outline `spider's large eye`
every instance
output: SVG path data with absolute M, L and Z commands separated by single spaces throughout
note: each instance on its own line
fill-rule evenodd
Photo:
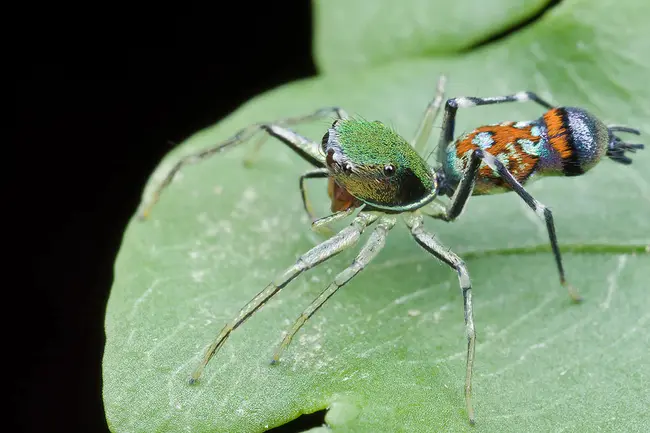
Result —
M 384 174 L 389 177 L 395 174 L 395 166 L 391 164 L 389 164 L 384 166 Z

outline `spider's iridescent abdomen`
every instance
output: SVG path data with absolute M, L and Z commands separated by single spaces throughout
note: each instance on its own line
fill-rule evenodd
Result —
M 463 135 L 448 146 L 443 168 L 448 183 L 454 186 L 458 184 L 469 161 L 471 153 L 476 149 L 482 149 L 499 159 L 522 186 L 536 177 L 557 175 L 574 176 L 583 174 L 597 164 L 607 150 L 609 139 L 608 129 L 603 123 L 583 109 L 571 107 L 560 107 L 551 109 L 538 119 L 532 121 L 514 122 L 505 122 L 483 126 Z M 506 183 L 498 173 L 482 162 L 473 195 L 491 194 L 505 192 L 510 190 Z

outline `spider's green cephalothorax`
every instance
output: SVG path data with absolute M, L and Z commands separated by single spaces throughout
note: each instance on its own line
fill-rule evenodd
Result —
M 381 122 L 355 119 L 336 120 L 323 138 L 322 149 L 326 157 L 326 163 L 335 182 L 356 198 L 372 207 L 388 211 L 402 212 L 406 210 L 419 207 L 435 198 L 436 190 L 435 176 L 432 169 L 403 137 Z

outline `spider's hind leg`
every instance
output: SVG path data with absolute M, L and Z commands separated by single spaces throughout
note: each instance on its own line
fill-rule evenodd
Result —
M 536 199 L 529 193 L 523 187 L 508 170 L 502 162 L 489 153 L 477 148 L 472 152 L 469 164 L 452 198 L 449 206 L 445 209 L 436 208 L 434 212 L 427 212 L 427 209 L 423 209 L 423 213 L 435 218 L 447 221 L 453 221 L 461 214 L 473 190 L 479 171 L 480 163 L 483 162 L 499 174 L 512 190 L 517 193 L 545 224 L 548 232 L 549 239 L 558 270 L 561 284 L 567 289 L 572 300 L 578 302 L 582 300 L 576 289 L 566 280 L 552 213 L 550 209 Z
M 472 402 L 472 377 L 476 340 L 476 335 L 473 316 L 473 310 L 471 280 L 464 261 L 439 242 L 434 236 L 424 230 L 423 226 L 422 215 L 412 214 L 405 218 L 405 221 L 410 230 L 413 237 L 420 246 L 430 253 L 436 258 L 449 266 L 457 272 L 460 287 L 463 298 L 465 326 L 466 330 L 467 346 L 466 367 L 465 392 L 466 408 L 470 423 L 474 425 L 474 412 Z
M 503 96 L 485 97 L 459 97 L 451 98 L 446 101 L 442 124 L 442 131 L 439 140 L 437 150 L 438 154 L 437 158 L 439 162 L 444 160 L 448 145 L 453 142 L 454 138 L 455 122 L 458 108 L 466 108 L 489 105 L 517 102 L 524 102 L 531 101 L 547 109 L 553 108 L 554 106 L 533 92 L 525 91 Z

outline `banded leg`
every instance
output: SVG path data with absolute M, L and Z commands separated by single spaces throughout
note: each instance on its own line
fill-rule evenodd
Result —
M 521 102 L 532 101 L 548 109 L 554 108 L 553 105 L 544 100 L 532 92 L 521 92 L 511 95 L 481 98 L 477 97 L 459 97 L 448 99 L 445 104 L 445 109 L 442 126 L 442 131 L 438 145 L 438 161 L 444 161 L 446 151 L 448 146 L 454 139 L 455 119 L 458 108 L 463 108 L 512 102 Z
M 285 127 L 284 124 L 292 124 L 321 117 L 327 113 L 336 112 L 338 116 L 346 115 L 344 111 L 337 108 L 320 109 L 311 115 L 281 120 L 277 123 L 262 123 L 254 124 L 242 129 L 229 139 L 219 144 L 182 157 L 172 168 L 162 181 L 157 185 L 148 204 L 144 205 L 139 213 L 138 218 L 142 220 L 147 218 L 152 208 L 158 201 L 162 190 L 170 184 L 174 176 L 183 166 L 199 162 L 227 149 L 247 141 L 261 131 L 265 132 L 269 136 L 275 137 L 287 145 L 309 163 L 316 167 L 325 167 L 325 160 L 322 154 L 319 143 L 308 139 Z
M 299 180 L 299 185 L 304 208 L 310 219 L 312 223 L 316 221 L 316 217 L 307 196 L 305 186 L 305 179 L 322 178 L 326 178 L 330 175 L 328 169 L 324 168 L 319 168 L 308 172 L 302 175 Z
M 341 288 L 369 264 L 384 247 L 386 238 L 389 231 L 395 224 L 396 221 L 394 217 L 382 216 L 376 227 L 359 253 L 350 266 L 338 274 L 330 285 L 324 290 L 320 294 L 303 312 L 294 323 L 274 353 L 271 364 L 277 364 L 283 352 L 289 345 L 293 337 L 313 314 L 332 296 Z
M 378 217 L 372 214 L 364 213 L 357 216 L 350 225 L 342 230 L 336 235 L 316 246 L 300 257 L 295 264 L 286 270 L 269 284 L 241 309 L 235 318 L 230 321 L 221 331 L 215 340 L 208 348 L 201 362 L 191 375 L 190 384 L 197 382 L 205 367 L 210 360 L 223 345 L 231 333 L 291 281 L 303 272 L 323 262 L 356 244 L 365 228 L 374 222 Z
M 442 75 L 438 78 L 438 82 L 435 96 L 429 103 L 425 111 L 413 140 L 411 143 L 413 148 L 422 155 L 426 155 L 425 149 L 434 123 L 439 113 L 443 103 L 446 81 L 446 77 Z
M 557 239 L 553 217 L 551 210 L 531 196 L 500 161 L 491 154 L 480 149 L 472 151 L 470 163 L 453 197 L 450 205 L 445 212 L 437 214 L 429 214 L 430 216 L 447 221 L 452 221 L 457 218 L 464 207 L 471 193 L 481 161 L 497 172 L 502 179 L 515 191 L 546 225 L 551 246 L 560 277 L 560 282 L 568 291 L 573 301 L 578 302 L 582 300 L 576 289 L 566 281 L 561 255 Z
M 339 107 L 326 107 L 316 111 L 316 112 L 306 115 L 282 119 L 273 123 L 279 126 L 290 126 L 313 121 L 323 118 L 331 117 L 333 114 L 336 119 L 347 119 L 348 115 L 344 110 Z M 269 136 L 262 136 L 258 140 L 249 154 L 244 160 L 244 164 L 250 167 L 255 163 L 260 150 L 262 146 L 268 137 Z
M 406 224 L 410 229 L 412 235 L 418 244 L 439 260 L 445 263 L 457 271 L 460 286 L 463 298 L 464 312 L 464 317 L 467 341 L 465 392 L 466 408 L 470 423 L 474 424 L 475 420 L 471 396 L 473 366 L 475 353 L 476 337 L 473 315 L 473 309 L 470 277 L 464 262 L 457 255 L 450 251 L 435 239 L 433 235 L 427 232 L 423 228 L 422 216 L 414 214 L 405 217 Z

